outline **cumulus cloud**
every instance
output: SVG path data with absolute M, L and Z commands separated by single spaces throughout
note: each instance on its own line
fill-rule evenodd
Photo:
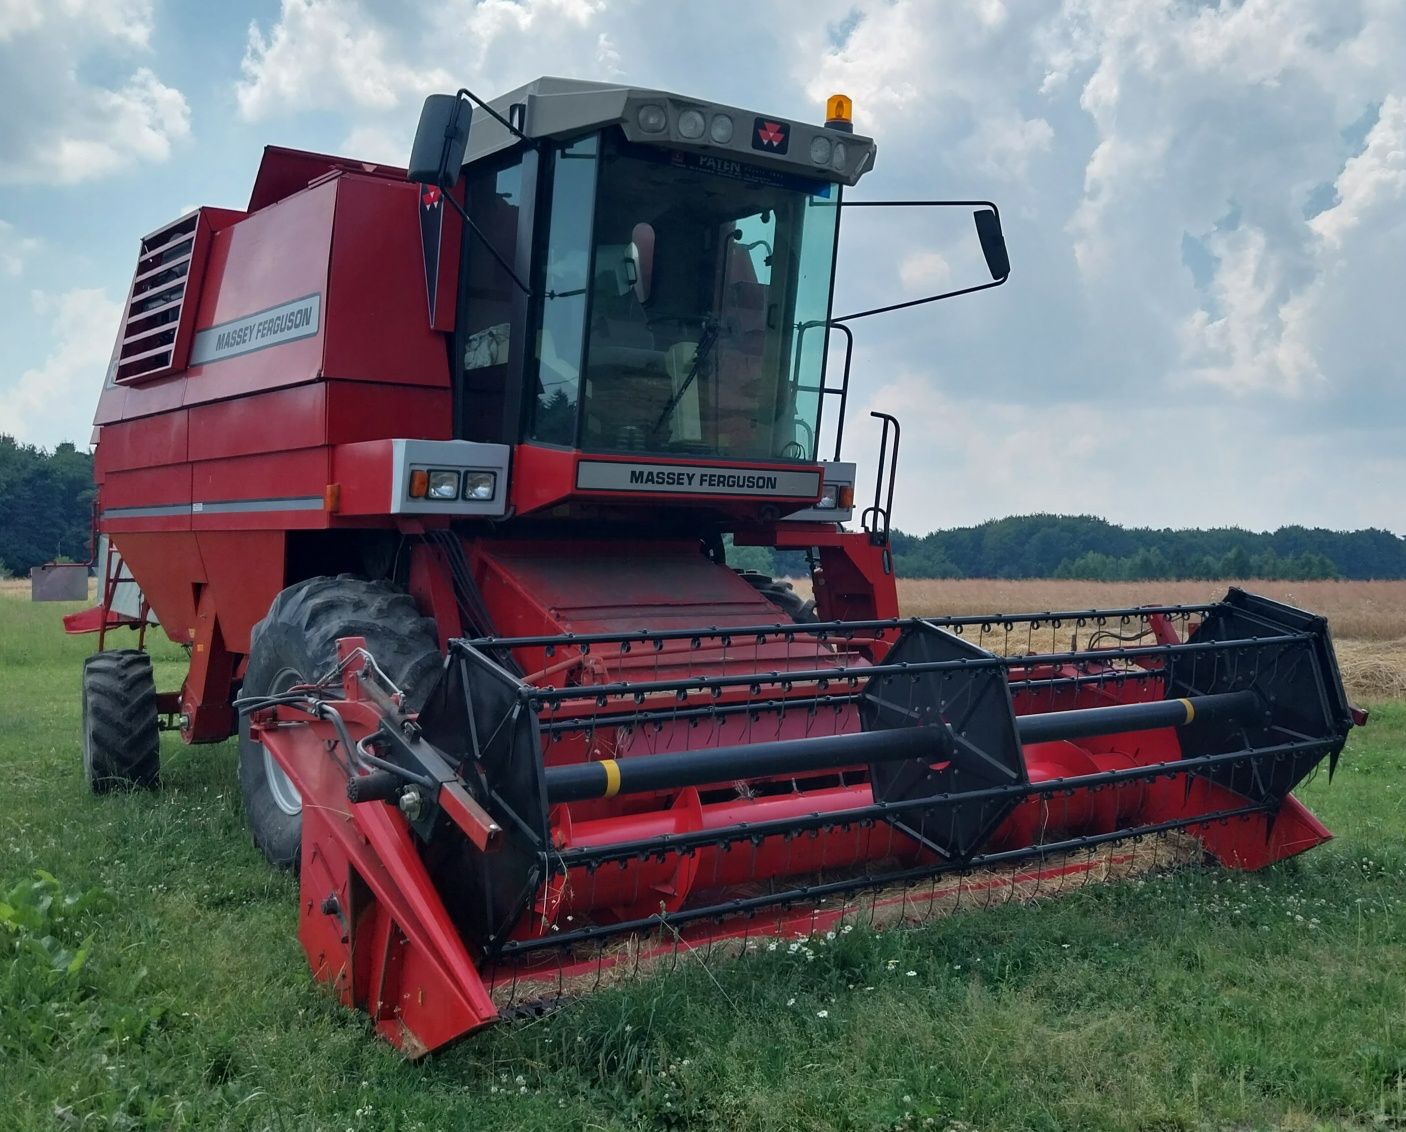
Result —
M 139 65 L 118 79 L 131 56 L 149 55 L 153 21 L 151 0 L 57 0 L 42 4 L 9 0 L 0 11 L 0 88 L 8 109 L 0 129 L 0 184 L 69 184 L 97 179 L 142 163 L 166 161 L 174 146 L 190 135 L 190 110 L 182 92 L 164 83 L 150 66 Z M 91 69 L 115 75 L 113 81 L 91 82 L 86 76 Z
M 392 35 L 357 4 L 334 0 L 284 0 L 277 23 L 266 33 L 256 20 L 249 27 L 247 48 L 241 64 L 242 79 L 236 90 L 241 116 L 254 122 L 274 113 L 348 107 L 353 110 L 394 108 L 411 89 L 436 76 L 424 76 L 407 60 L 398 59 L 391 43 Z
M 91 430 L 94 407 L 113 347 L 115 330 L 121 318 L 120 304 L 112 299 L 101 289 L 74 289 L 54 296 L 40 295 L 35 298 L 36 313 L 50 323 L 53 346 L 45 360 L 21 374 L 15 382 L 0 389 L 0 433 L 16 436 L 25 442 L 49 447 L 66 440 L 85 446 Z
M 874 456 L 864 407 L 898 412 L 906 427 L 897 523 L 913 530 L 1035 509 L 1098 511 L 1128 522 L 1375 523 L 1406 531 L 1406 513 L 1383 484 L 1406 478 L 1406 391 L 1397 378 L 1406 347 L 1399 265 L 1406 256 L 1406 6 L 1395 0 L 784 0 L 767 5 L 730 0 L 681 8 L 635 0 L 449 0 L 427 7 L 402 0 L 280 0 L 219 58 L 238 117 L 276 144 L 289 122 L 359 157 L 404 161 L 423 94 L 466 84 L 489 98 L 543 73 L 611 79 L 691 93 L 794 118 L 814 118 L 834 90 L 853 96 L 858 130 L 879 139 L 878 166 L 846 199 L 989 198 L 1000 203 L 1014 267 L 1008 286 L 855 324 L 853 457 Z M 0 63 L 29 67 L 0 132 L 1 176 L 56 179 L 161 160 L 189 131 L 184 99 L 161 82 L 149 0 L 82 6 L 87 0 L 0 0 Z M 846 213 L 836 307 L 846 313 L 985 280 L 968 217 L 873 208 Z M 29 255 L 0 229 L 0 282 Z M 61 76 L 61 129 L 48 127 L 54 101 L 47 71 Z M 1175 474 L 1148 474 L 1147 451 L 1176 464 Z M 72 42 L 51 43 L 66 14 Z M 103 70 L 78 66 L 101 49 Z M 14 215 L 30 237 L 51 234 Z M 103 75 L 95 88 L 76 75 Z
M 933 293 L 949 288 L 952 275 L 949 263 L 941 253 L 930 249 L 925 249 L 912 252 L 901 259 L 897 270 L 903 286 L 911 291 L 926 290 Z
M 574 56 L 577 72 L 582 61 L 589 60 L 609 75 L 618 69 L 619 55 L 609 35 L 592 27 L 605 8 L 604 0 L 448 0 L 429 9 L 405 4 L 372 5 L 353 0 L 283 0 L 277 18 L 267 29 L 256 20 L 251 23 L 236 94 L 241 116 L 252 122 L 289 110 L 350 108 L 358 112 L 392 111 L 418 102 L 428 90 L 455 89 L 471 75 L 491 88 L 497 74 L 523 75 L 521 60 L 531 57 L 537 74 L 564 43 L 572 48 L 561 60 Z M 432 63 L 453 60 L 453 71 Z
M 41 242 L 33 237 L 21 235 L 14 225 L 4 220 L 0 220 L 0 276 L 17 277 L 22 273 L 26 258 L 39 248 Z

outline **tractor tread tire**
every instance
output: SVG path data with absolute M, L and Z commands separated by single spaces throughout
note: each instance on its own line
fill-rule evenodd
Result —
M 119 790 L 154 789 L 160 785 L 159 733 L 156 689 L 150 655 L 137 649 L 101 651 L 85 659 L 82 675 L 82 748 L 85 779 L 94 794 L 103 794 Z
M 795 592 L 792 583 L 757 571 L 739 570 L 739 576 L 746 581 L 796 623 L 813 623 L 818 621 L 814 599 L 805 599 Z
M 274 599 L 266 616 L 252 629 L 249 659 L 240 694 L 245 698 L 267 692 L 280 675 L 295 671 L 298 683 L 312 682 L 330 673 L 336 666 L 336 643 L 339 638 L 361 636 L 384 674 L 405 693 L 406 707 L 418 711 L 433 686 L 442 663 L 435 621 L 422 616 L 410 595 L 388 582 L 345 574 L 311 578 L 284 589 Z M 247 717 L 240 717 L 239 778 L 246 816 L 255 844 L 274 867 L 298 870 L 301 839 L 301 814 L 288 814 L 276 803 L 270 790 L 263 746 L 250 738 Z

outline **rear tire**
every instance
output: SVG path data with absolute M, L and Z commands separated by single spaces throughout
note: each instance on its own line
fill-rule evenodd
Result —
M 82 751 L 85 780 L 94 794 L 103 794 L 118 790 L 153 789 L 160 785 L 159 736 L 156 691 L 150 656 L 138 649 L 101 651 L 85 659 L 82 676 Z
M 786 614 L 795 623 L 812 623 L 818 621 L 814 599 L 805 599 L 795 592 L 792 583 L 755 571 L 739 571 L 740 576 Z
M 434 621 L 421 616 L 411 596 L 386 582 L 341 575 L 308 579 L 282 591 L 273 601 L 268 614 L 252 630 L 250 654 L 240 696 L 246 697 L 277 693 L 297 684 L 312 682 L 331 672 L 337 663 L 336 640 L 359 635 L 385 675 L 403 691 L 409 710 L 418 710 L 433 685 L 442 661 Z M 274 867 L 298 869 L 301 837 L 301 800 L 295 787 L 262 744 L 250 738 L 247 717 L 240 717 L 240 785 L 247 820 L 255 843 Z

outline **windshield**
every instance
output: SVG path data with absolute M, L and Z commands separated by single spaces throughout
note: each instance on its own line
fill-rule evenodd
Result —
M 593 451 L 633 451 L 741 459 L 814 459 L 824 352 L 822 323 L 828 314 L 837 215 L 835 187 L 721 160 L 592 137 L 564 147 L 555 154 L 553 199 L 538 347 L 538 392 L 533 431 L 535 439 L 570 445 L 579 426 L 581 447 Z

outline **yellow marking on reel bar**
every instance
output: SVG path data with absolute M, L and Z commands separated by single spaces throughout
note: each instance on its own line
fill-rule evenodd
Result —
M 1182 725 L 1190 724 L 1194 719 L 1196 714 L 1194 705 L 1190 699 L 1182 698 L 1178 701 L 1184 706 L 1186 715 Z
M 606 787 L 602 797 L 607 798 L 614 797 L 619 791 L 621 783 L 620 770 L 617 762 L 613 759 L 601 760 L 600 765 L 604 771 L 606 778 Z

